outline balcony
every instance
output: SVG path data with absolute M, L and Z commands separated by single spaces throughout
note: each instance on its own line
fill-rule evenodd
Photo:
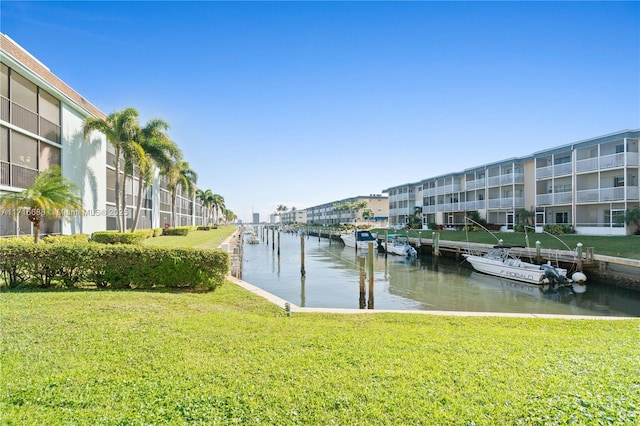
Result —
M 8 98 L 2 97 L 0 100 L 0 119 L 11 123 L 31 133 L 36 134 L 56 143 L 61 143 L 61 127 L 57 124 L 51 122 L 40 116 L 36 113 L 16 103 L 9 100 Z
M 479 189 L 484 189 L 486 184 L 486 179 L 479 179 L 475 180 L 467 181 L 465 185 L 466 190 L 471 190 L 481 188 Z
M 573 168 L 571 163 L 558 164 L 558 165 L 542 167 L 536 168 L 536 179 L 543 179 L 556 176 L 554 177 L 564 176 L 572 174 Z
M 31 185 L 34 181 L 38 173 L 38 170 L 23 167 L 5 162 L 0 162 L 0 184 L 20 188 L 25 188 Z
M 461 210 L 480 210 L 485 208 L 485 201 L 483 200 L 477 200 L 475 201 L 469 201 L 460 203 L 460 206 Z
M 636 201 L 640 199 L 640 188 L 637 186 L 630 186 L 628 187 L 614 187 L 595 189 L 577 191 L 576 196 L 578 204 L 579 203 L 610 202 L 611 201 L 624 201 L 626 196 L 626 200 L 631 200 Z

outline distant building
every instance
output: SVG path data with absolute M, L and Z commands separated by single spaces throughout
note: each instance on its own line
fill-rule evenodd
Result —
M 388 197 L 382 194 L 371 194 L 367 196 L 358 196 L 314 206 L 306 209 L 306 223 L 314 225 L 349 224 L 353 225 L 368 225 L 376 227 L 384 227 L 388 225 L 389 206 Z M 351 208 L 359 203 L 363 203 L 367 205 L 362 208 Z
M 260 222 L 260 217 L 259 213 L 253 213 L 252 223 L 255 224 L 261 223 Z
M 286 224 L 295 224 L 293 223 L 302 224 L 307 224 L 307 213 L 305 210 L 301 210 L 295 209 L 297 210 L 293 210 L 285 212 L 280 215 L 281 219 L 281 223 Z
M 594 235 L 624 235 L 632 231 L 622 220 L 627 210 L 640 207 L 640 192 L 639 188 L 640 156 L 639 151 L 640 129 L 622 131 L 536 152 L 530 156 L 499 161 L 465 170 L 392 187 L 382 190 L 389 195 L 390 226 L 403 226 L 412 215 L 419 214 L 425 229 L 430 223 L 458 228 L 466 224 L 465 217 L 472 211 L 477 211 L 487 222 L 500 225 L 506 230 L 513 229 L 527 214 L 538 229 L 548 225 L 570 225 L 576 232 Z

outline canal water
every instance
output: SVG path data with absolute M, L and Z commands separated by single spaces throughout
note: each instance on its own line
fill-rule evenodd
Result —
M 361 279 L 360 256 L 369 257 L 338 242 L 312 236 L 304 237 L 304 277 L 301 273 L 301 238 L 297 235 L 280 233 L 280 255 L 278 255 L 278 235 L 274 244 L 270 235 L 269 241 L 263 240 L 258 244 L 243 244 L 242 279 L 264 290 L 301 307 L 382 309 L 403 310 L 428 310 L 583 315 L 621 316 L 640 317 L 640 293 L 589 280 L 586 293 L 576 294 L 569 289 L 544 293 L 538 287 L 477 273 L 463 260 L 440 258 L 437 264 L 431 256 L 419 256 L 413 259 L 375 253 L 374 262 L 373 286 L 370 292 L 370 278 Z M 360 291 L 364 281 L 364 294 Z M 369 265 L 363 269 L 368 273 Z

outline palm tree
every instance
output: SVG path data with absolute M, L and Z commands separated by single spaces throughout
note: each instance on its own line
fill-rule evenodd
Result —
M 214 195 L 211 189 L 203 190 L 198 189 L 196 192 L 196 199 L 200 200 L 202 206 L 207 209 L 207 225 L 211 225 L 213 213 L 213 207 Z
M 120 162 L 123 152 L 131 153 L 130 145 L 138 131 L 138 111 L 133 108 L 126 108 L 124 110 L 112 113 L 105 119 L 101 119 L 94 117 L 88 117 L 84 120 L 83 127 L 83 133 L 85 140 L 91 132 L 95 130 L 104 134 L 108 142 L 114 147 L 115 151 L 114 167 L 115 169 L 115 197 L 117 216 L 117 225 L 119 230 L 123 232 L 126 225 L 126 217 L 124 211 L 124 204 L 121 204 L 121 198 L 124 199 L 124 193 L 120 179 Z
M 178 188 L 180 188 L 190 196 L 194 194 L 195 185 L 197 181 L 197 173 L 190 168 L 188 163 L 177 158 L 166 171 L 167 183 L 167 189 L 171 192 L 172 226 L 177 226 L 176 219 L 176 203 Z
M 629 225 L 633 224 L 636 227 L 633 231 L 636 235 L 640 233 L 640 207 L 636 207 L 626 211 L 623 219 L 625 223 Z
M 234 212 L 233 212 L 230 210 L 225 208 L 223 211 L 223 215 L 225 219 L 225 225 L 227 225 L 237 219 L 237 217 Z
M 367 208 L 369 204 L 365 201 L 355 201 L 350 204 L 350 211 L 355 212 L 357 217 L 353 220 L 357 220 L 360 216 L 361 211 Z
M 40 236 L 40 228 L 43 217 L 50 216 L 57 218 L 68 217 L 72 214 L 82 214 L 81 198 L 77 195 L 78 185 L 63 177 L 59 166 L 53 166 L 38 174 L 31 185 L 21 192 L 4 194 L 0 198 L 0 209 L 14 212 L 16 217 L 22 212 L 26 214 L 27 218 L 32 222 L 34 231 L 34 242 L 38 243 Z
M 219 214 L 224 211 L 226 207 L 224 198 L 219 194 L 213 194 L 212 201 L 212 208 L 214 209 L 215 215 L 215 220 L 214 224 L 217 224 L 219 218 Z
M 139 148 L 139 155 L 131 158 L 136 160 L 135 165 L 138 171 L 138 177 L 139 181 L 136 211 L 131 230 L 134 233 L 138 223 L 141 210 L 143 190 L 147 188 L 151 183 L 153 168 L 154 165 L 163 170 L 169 169 L 174 158 L 181 157 L 181 153 L 177 145 L 169 139 L 165 132 L 169 127 L 167 123 L 159 119 L 153 119 L 148 122 L 139 132 L 136 136 L 136 143 Z

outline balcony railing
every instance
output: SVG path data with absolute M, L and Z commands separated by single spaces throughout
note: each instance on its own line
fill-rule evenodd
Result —
M 539 195 L 536 195 L 536 205 L 541 206 L 548 205 L 552 205 L 553 203 L 553 194 L 543 194 Z
M 570 163 L 557 164 L 559 165 L 542 167 L 536 168 L 536 177 L 538 180 L 548 178 L 554 176 L 563 176 L 570 175 L 573 170 L 572 164 Z
M 572 201 L 572 193 L 570 192 L 562 192 L 560 193 L 554 193 L 553 196 L 554 204 L 564 204 L 571 203 Z
M 476 180 L 467 181 L 464 187 L 468 190 L 476 189 L 480 188 L 484 188 L 486 184 L 486 180 L 484 179 L 478 179 Z
M 34 181 L 38 173 L 38 170 L 23 167 L 5 162 L 0 162 L 0 184 L 20 188 L 25 188 L 31 185 Z
M 604 169 L 613 168 L 623 167 L 625 162 L 625 153 L 618 153 L 616 154 L 601 156 L 599 163 L 600 165 L 600 169 Z
M 60 126 L 40 116 L 36 113 L 14 102 L 5 97 L 0 97 L 0 119 L 11 123 L 23 129 L 57 143 L 61 142 L 61 130 Z

